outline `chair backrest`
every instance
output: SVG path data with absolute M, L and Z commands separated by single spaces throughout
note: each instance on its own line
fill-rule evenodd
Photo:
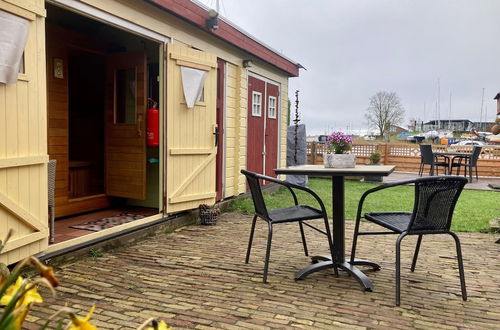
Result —
M 470 162 L 471 166 L 477 166 L 477 162 L 481 152 L 482 148 L 481 146 L 474 146 L 471 157 Z
M 415 179 L 415 197 L 414 208 L 411 220 L 408 227 L 408 232 L 445 232 L 449 230 L 455 206 L 463 188 L 468 181 L 465 177 L 451 176 L 443 177 L 431 177 Z
M 256 214 L 263 217 L 267 219 L 269 218 L 267 210 L 259 181 L 258 174 L 256 173 L 245 170 L 241 170 L 241 173 L 245 175 L 250 189 L 255 210 Z
M 434 160 L 434 154 L 433 156 L 432 146 L 429 144 L 420 144 L 421 159 L 422 163 L 430 165 L 433 164 Z
M 56 165 L 57 161 L 55 160 L 49 160 L 48 165 L 48 206 L 52 208 L 55 204 L 55 185 L 56 169 Z

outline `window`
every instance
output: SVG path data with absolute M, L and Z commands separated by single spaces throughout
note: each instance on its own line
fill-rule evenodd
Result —
M 115 123 L 120 124 L 134 124 L 136 119 L 136 72 L 134 67 L 130 69 L 121 69 L 116 71 L 115 76 Z
M 252 91 L 252 116 L 261 117 L 262 107 L 262 94 L 259 92 Z
M 271 118 L 276 119 L 277 115 L 276 108 L 277 101 L 276 97 L 272 96 L 269 96 L 268 107 L 268 118 Z

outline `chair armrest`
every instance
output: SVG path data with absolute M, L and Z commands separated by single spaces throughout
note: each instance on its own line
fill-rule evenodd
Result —
M 258 174 L 256 174 L 256 177 L 263 180 L 272 182 L 287 187 L 288 189 L 291 193 L 294 199 L 295 205 L 298 205 L 298 200 L 296 195 L 293 189 L 295 189 L 303 191 L 309 194 L 317 201 L 320 206 L 321 210 L 325 215 L 327 214 L 326 209 L 323 202 L 319 196 L 313 191 L 309 188 L 294 184 L 271 177 L 266 176 Z
M 389 188 L 411 184 L 416 182 L 417 180 L 418 179 L 413 179 L 411 180 L 400 181 L 396 182 L 383 184 L 365 191 L 361 197 L 359 203 L 358 202 L 358 207 L 356 219 L 358 220 L 361 218 L 362 208 L 365 200 L 368 195 L 375 192 Z
M 465 160 L 465 164 L 467 164 L 471 157 L 469 156 L 468 156 L 456 155 L 458 156 L 454 156 L 451 161 L 452 163 L 453 164 L 456 159 L 460 165 L 461 164 L 463 160 L 464 162 Z
M 449 164 L 450 160 L 450 158 L 448 156 L 440 154 L 434 154 L 434 157 L 435 161 L 438 161 L 438 158 L 444 158 L 445 162 Z

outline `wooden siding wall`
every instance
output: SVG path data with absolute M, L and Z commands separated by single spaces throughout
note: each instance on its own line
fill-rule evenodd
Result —
M 226 186 L 225 197 L 237 195 L 244 192 L 246 188 L 244 178 L 240 173 L 240 170 L 245 168 L 246 158 L 246 121 L 247 111 L 246 107 L 247 101 L 247 72 L 240 67 L 233 64 L 228 64 L 227 83 L 226 89 L 227 93 L 226 100 L 226 122 L 227 126 L 226 145 Z
M 280 135 L 281 133 L 280 150 L 280 161 L 278 165 L 282 167 L 286 165 L 286 157 L 287 147 L 286 149 L 287 141 L 288 105 L 288 80 L 285 80 L 281 85 L 280 112 L 281 110 L 281 130 Z
M 100 196 L 96 198 L 82 198 L 78 200 L 69 201 L 69 117 L 68 94 L 68 71 L 69 53 L 71 48 L 84 49 L 91 50 L 98 53 L 104 53 L 104 46 L 78 33 L 64 29 L 50 24 L 46 24 L 47 37 L 47 95 L 48 129 L 48 152 L 51 159 L 57 159 L 55 192 L 56 200 L 55 212 L 57 217 L 88 211 L 93 209 L 107 207 L 109 203 L 106 196 Z M 63 79 L 55 78 L 53 65 L 55 57 L 63 61 Z
M 381 154 L 381 163 L 388 165 L 396 165 L 396 171 L 411 172 L 418 172 L 420 164 L 420 153 L 419 146 L 415 144 L 354 144 L 352 150 L 357 156 L 357 164 L 365 164 L 369 162 L 369 158 L 372 153 L 376 151 Z M 500 177 L 500 146 L 484 146 L 478 162 L 478 176 L 496 176 Z M 323 154 L 326 150 L 323 144 L 313 143 L 307 143 L 307 150 L 308 164 L 323 164 Z M 459 152 L 472 152 L 473 146 L 457 146 L 453 149 Z M 441 145 L 435 145 L 432 149 L 446 151 L 448 147 Z M 426 166 L 424 170 L 428 171 L 429 166 Z
M 0 257 L 0 261 L 10 264 L 46 249 L 48 242 L 47 173 L 46 102 L 45 77 L 45 49 L 44 4 L 42 0 L 19 1 L 0 1 L 0 9 L 30 20 L 29 33 L 24 55 L 25 63 L 25 74 L 18 74 L 18 82 L 14 84 L 0 84 L 0 238 L 3 239 L 10 228 L 16 232 Z

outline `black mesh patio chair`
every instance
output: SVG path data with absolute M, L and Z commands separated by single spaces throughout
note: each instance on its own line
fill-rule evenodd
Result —
M 451 173 L 453 170 L 453 168 L 457 168 L 456 173 L 458 176 L 462 167 L 464 168 L 464 175 L 466 178 L 469 174 L 469 182 L 472 182 L 472 172 L 475 167 L 475 172 L 476 180 L 478 180 L 478 175 L 477 162 L 481 153 L 482 147 L 480 146 L 474 146 L 471 156 L 466 157 L 462 156 L 456 156 L 452 158 L 451 163 Z
M 436 168 L 436 174 L 440 173 L 439 172 L 438 168 L 443 166 L 444 174 L 447 174 L 449 167 L 449 158 L 443 155 L 439 156 L 435 155 L 432 150 L 432 146 L 428 144 L 420 144 L 421 161 L 419 171 L 419 176 L 422 176 L 424 165 L 430 165 L 429 175 L 432 176 L 434 175 L 434 168 Z M 442 157 L 442 160 L 438 159 Z
M 273 225 L 281 223 L 298 222 L 302 240 L 305 255 L 308 256 L 308 253 L 303 224 L 327 236 L 330 251 L 333 257 L 333 248 L 332 237 L 328 221 L 326 210 L 322 201 L 317 194 L 307 188 L 245 170 L 241 170 L 241 173 L 245 175 L 250 189 L 255 210 L 255 214 L 253 218 L 247 251 L 245 263 L 249 262 L 255 226 L 257 218 L 261 218 L 267 222 L 269 231 L 268 235 L 263 277 L 263 282 L 266 283 L 267 279 L 273 229 Z M 261 188 L 260 179 L 278 184 L 287 188 L 293 198 L 295 205 L 280 209 L 268 210 Z M 318 202 L 320 209 L 314 208 L 307 205 L 300 205 L 294 189 L 303 191 L 309 194 Z M 305 222 L 314 219 L 323 219 L 325 228 L 325 232 Z M 338 274 L 338 269 L 334 268 L 336 276 Z
M 351 254 L 351 263 L 355 257 L 357 239 L 359 235 L 399 234 L 396 243 L 396 266 L 395 270 L 396 282 L 395 300 L 398 307 L 400 303 L 400 245 L 403 238 L 408 235 L 418 235 L 416 246 L 411 267 L 411 272 L 415 270 L 419 250 L 423 235 L 432 234 L 449 234 L 455 239 L 461 287 L 462 299 L 467 300 L 466 288 L 460 242 L 458 236 L 450 230 L 453 212 L 457 201 L 464 186 L 467 182 L 466 178 L 454 176 L 442 176 L 440 177 L 427 177 L 381 185 L 365 192 L 361 197 L 358 208 Z M 408 184 L 415 184 L 414 203 L 413 212 L 373 212 L 365 213 L 364 219 L 386 228 L 389 232 L 359 232 L 362 209 L 364 201 L 369 194 L 385 189 Z

